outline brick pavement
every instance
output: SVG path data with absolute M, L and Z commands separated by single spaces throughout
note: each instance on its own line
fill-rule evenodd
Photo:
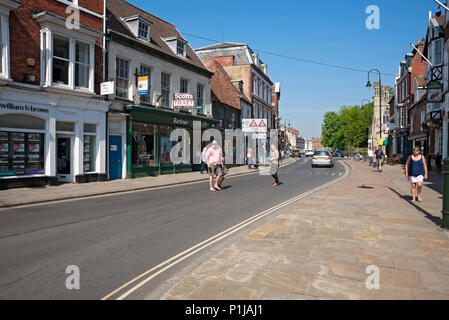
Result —
M 449 233 L 441 228 L 441 194 L 428 182 L 423 191 L 424 202 L 415 204 L 409 202 L 410 187 L 403 174 L 402 168 L 398 166 L 385 168 L 382 174 L 377 173 L 364 162 L 349 161 L 355 172 L 347 179 L 282 211 L 275 217 L 188 272 L 181 271 L 163 284 L 170 288 L 161 299 L 237 300 L 242 299 L 281 299 L 285 300 L 308 299 L 401 299 L 449 299 Z M 367 289 L 366 282 L 367 277 L 366 268 L 372 265 L 378 266 L 380 273 L 380 289 Z

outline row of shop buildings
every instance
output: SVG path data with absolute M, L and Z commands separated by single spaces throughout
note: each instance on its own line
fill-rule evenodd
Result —
M 279 113 L 280 85 L 273 83 L 268 75 L 267 66 L 248 45 L 240 43 L 224 43 L 194 50 L 182 36 L 175 26 L 123 0 L 0 0 L 0 189 L 68 182 L 80 183 L 191 171 L 200 168 L 193 156 L 190 163 L 173 164 L 169 155 L 175 144 L 192 154 L 194 125 L 203 132 L 211 128 L 221 130 L 242 128 L 242 118 L 267 119 L 269 129 L 278 127 Z M 170 134 L 175 129 L 183 129 L 190 134 L 172 142 Z M 211 141 L 201 141 L 202 148 Z
M 389 147 L 391 154 L 396 154 L 405 162 L 409 155 L 413 153 L 414 147 L 419 146 L 428 160 L 428 164 L 432 169 L 441 170 L 442 166 L 442 159 L 448 156 L 449 140 L 448 124 L 449 88 L 448 76 L 449 48 L 449 15 L 443 14 L 439 8 L 433 16 L 430 12 L 425 38 L 414 43 L 411 52 L 407 53 L 400 64 L 398 76 L 395 81 L 395 95 L 390 102 L 390 129 L 389 136 L 391 143 Z

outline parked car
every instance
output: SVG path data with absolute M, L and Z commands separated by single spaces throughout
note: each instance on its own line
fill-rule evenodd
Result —
M 301 158 L 301 155 L 300 150 L 296 149 L 298 150 L 294 150 L 292 153 L 292 157 L 294 158 L 296 157 Z
M 312 168 L 314 168 L 318 166 L 321 166 L 334 167 L 334 160 L 330 151 L 326 149 L 322 149 L 324 150 L 316 150 L 313 156 L 312 157 Z
M 306 150 L 305 155 L 307 156 L 305 157 L 313 156 L 314 155 L 314 151 L 312 150 Z
M 342 157 L 343 159 L 344 155 L 344 152 L 341 150 L 337 150 L 333 153 L 333 157 Z

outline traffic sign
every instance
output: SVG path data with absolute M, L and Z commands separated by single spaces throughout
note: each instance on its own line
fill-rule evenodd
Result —
M 242 132 L 253 133 L 266 133 L 267 131 L 267 119 L 242 119 Z

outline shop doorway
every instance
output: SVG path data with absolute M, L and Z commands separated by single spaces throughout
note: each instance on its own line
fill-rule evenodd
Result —
M 122 179 L 122 164 L 121 160 L 122 156 L 122 150 L 121 146 L 122 142 L 122 136 L 109 136 L 109 174 L 110 180 Z
M 57 139 L 57 178 L 59 182 L 73 182 L 72 158 L 72 154 L 71 150 L 73 150 L 73 138 L 69 136 L 59 136 L 58 134 Z

